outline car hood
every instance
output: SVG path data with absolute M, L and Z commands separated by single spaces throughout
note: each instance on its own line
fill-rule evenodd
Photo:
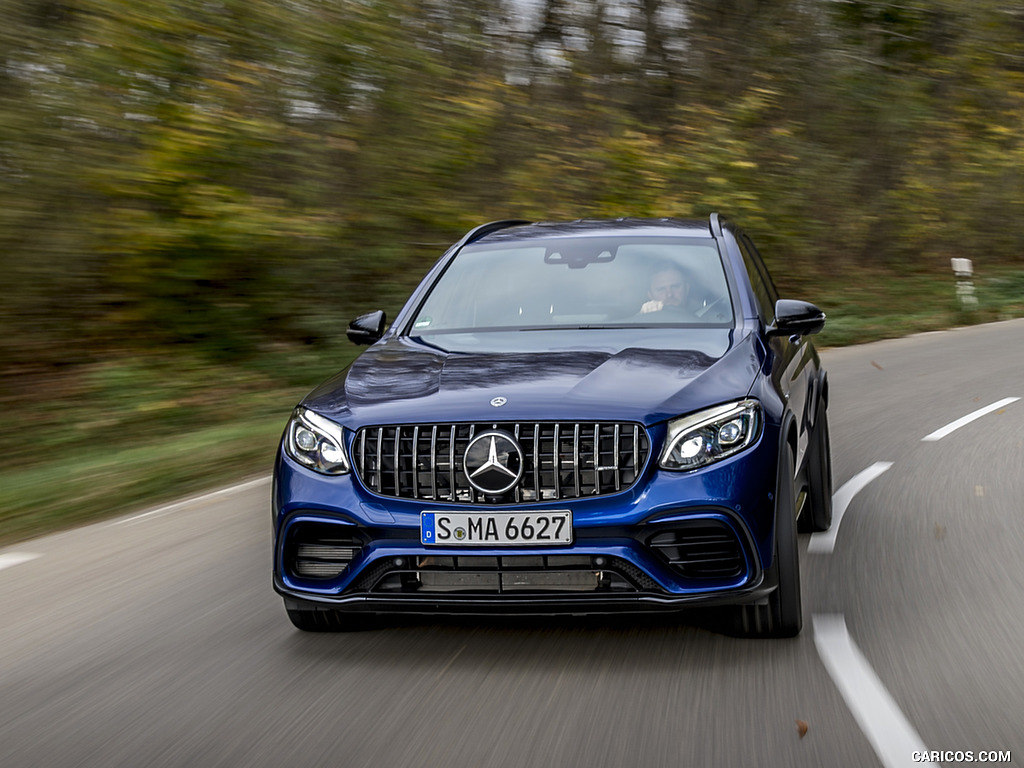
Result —
M 746 396 L 765 357 L 755 334 L 731 329 L 675 329 L 616 329 L 563 332 L 456 334 L 427 337 L 391 337 L 366 350 L 352 365 L 307 395 L 302 404 L 350 427 L 377 424 L 465 421 L 628 420 L 651 424 L 703 407 Z
M 308 394 L 302 404 L 351 428 L 374 424 L 463 422 L 470 421 L 637 421 L 648 425 L 748 394 L 765 356 L 756 334 L 729 329 L 654 329 L 561 332 L 458 334 L 423 337 L 390 337 L 362 353 L 349 367 Z

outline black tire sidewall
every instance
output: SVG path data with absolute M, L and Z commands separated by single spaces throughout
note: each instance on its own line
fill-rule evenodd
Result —
M 772 634 L 779 637 L 790 637 L 799 633 L 802 628 L 802 606 L 799 557 L 795 512 L 795 496 L 793 474 L 794 459 L 790 448 L 786 446 L 780 453 L 776 498 L 775 521 L 775 566 L 778 583 L 776 590 L 768 598 L 773 623 Z
M 820 532 L 827 531 L 831 525 L 833 515 L 832 502 L 832 473 L 830 443 L 830 435 L 827 411 L 824 400 L 819 400 L 813 438 L 808 459 L 810 472 L 809 485 L 810 524 L 807 529 L 811 532 Z

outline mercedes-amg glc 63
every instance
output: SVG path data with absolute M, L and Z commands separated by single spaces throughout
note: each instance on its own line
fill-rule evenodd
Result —
M 563 223 L 493 222 L 470 231 L 437 262 L 390 325 L 380 310 L 354 319 L 347 335 L 369 348 L 348 367 L 303 398 L 287 424 L 276 461 L 273 491 L 274 583 L 295 626 L 312 632 L 354 628 L 372 614 L 566 614 L 666 611 L 716 605 L 731 619 L 731 630 L 751 636 L 792 636 L 802 627 L 797 531 L 824 531 L 831 523 L 831 463 L 827 417 L 828 381 L 809 336 L 822 330 L 826 316 L 813 304 L 779 297 L 758 250 L 742 230 L 715 214 L 706 220 L 583 220 Z

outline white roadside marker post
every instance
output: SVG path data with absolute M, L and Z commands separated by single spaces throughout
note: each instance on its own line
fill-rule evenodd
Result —
M 959 300 L 961 309 L 967 311 L 977 309 L 978 300 L 975 294 L 975 287 L 972 279 L 973 273 L 973 265 L 971 260 L 966 258 L 951 258 L 952 269 L 957 280 L 956 287 L 956 294 Z

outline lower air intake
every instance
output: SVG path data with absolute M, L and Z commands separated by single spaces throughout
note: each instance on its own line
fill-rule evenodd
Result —
M 656 590 L 656 583 L 632 564 L 618 558 L 584 555 L 553 555 L 547 556 L 435 556 L 412 558 L 397 558 L 378 562 L 361 577 L 356 588 L 381 593 L 429 594 L 434 593 L 484 594 L 527 593 L 572 593 L 623 594 Z
M 648 539 L 648 545 L 678 574 L 689 579 L 721 579 L 734 578 L 742 574 L 746 567 L 742 546 L 733 528 L 724 522 L 715 520 L 701 520 L 675 525 L 669 529 L 660 531 Z
M 299 522 L 289 529 L 285 547 L 285 563 L 293 575 L 301 578 L 323 580 L 336 578 L 344 572 L 350 563 L 359 553 L 362 547 L 362 542 L 358 535 L 347 526 L 321 523 L 303 523 Z

